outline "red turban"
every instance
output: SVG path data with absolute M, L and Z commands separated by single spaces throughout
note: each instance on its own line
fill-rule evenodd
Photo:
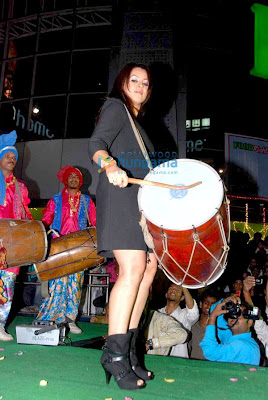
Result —
M 81 187 L 83 183 L 83 178 L 82 174 L 80 170 L 74 167 L 70 166 L 64 166 L 64 167 L 60 169 L 57 175 L 57 177 L 59 180 L 61 182 L 66 186 L 67 181 L 69 176 L 73 173 L 79 176 L 80 186 Z

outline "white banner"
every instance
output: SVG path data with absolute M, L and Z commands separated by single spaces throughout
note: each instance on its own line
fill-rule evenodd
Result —
M 255 195 L 258 197 L 268 198 L 268 140 L 247 136 L 231 134 L 232 133 L 225 133 L 225 157 L 226 163 L 230 166 L 229 173 L 229 185 L 231 189 L 231 195 L 233 190 L 237 192 L 234 187 L 234 181 L 238 186 L 240 181 L 242 186 L 244 186 L 246 176 L 250 189 L 254 186 L 249 184 L 253 182 L 256 189 L 255 193 L 244 193 L 244 196 Z M 239 178 L 239 173 L 241 176 L 241 181 Z

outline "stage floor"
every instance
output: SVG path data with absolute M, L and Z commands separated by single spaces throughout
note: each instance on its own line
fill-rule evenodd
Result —
M 146 389 L 135 391 L 119 390 L 112 377 L 109 387 L 105 385 L 105 375 L 100 363 L 101 350 L 64 346 L 20 345 L 15 340 L 11 342 L 0 342 L 0 368 L 1 374 L 0 399 L 7 400 L 103 400 L 107 399 L 124 400 L 127 396 L 134 400 L 163 400 L 167 399 L 200 400 L 204 398 L 214 400 L 257 400 L 267 399 L 268 394 L 268 368 L 260 367 L 252 368 L 247 365 L 209 362 L 158 356 L 146 356 L 146 366 L 153 370 L 156 376 L 154 380 L 147 383 Z M 107 326 L 80 322 L 79 324 L 83 330 L 83 335 L 71 335 L 72 341 L 83 340 L 102 335 L 107 333 Z M 33 317 L 17 317 L 8 328 L 9 332 L 15 335 L 15 326 L 21 324 L 31 324 Z M 43 387 L 39 384 L 41 380 L 47 380 L 47 385 Z

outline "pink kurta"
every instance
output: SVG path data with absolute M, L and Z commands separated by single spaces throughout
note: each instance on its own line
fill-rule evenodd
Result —
M 78 219 L 79 202 L 77 206 L 77 211 L 73 212 L 71 217 L 71 208 L 69 202 L 69 193 L 65 187 L 62 192 L 62 210 L 61 225 L 61 229 L 60 234 L 64 235 L 68 233 L 74 232 L 79 230 Z M 44 211 L 44 215 L 42 221 L 45 226 L 49 226 L 53 222 L 55 210 L 55 203 L 52 197 L 49 201 Z M 96 214 L 95 205 L 91 198 L 90 200 L 88 213 L 90 220 L 92 226 L 96 226 Z M 78 194 L 75 196 L 70 196 L 73 200 L 73 204 L 76 204 L 78 198 Z M 83 201 L 81 198 L 81 196 L 79 201 Z
M 19 195 L 16 191 L 15 182 L 6 187 L 5 205 L 0 205 L 0 218 L 3 219 L 7 218 L 18 219 L 28 219 L 32 220 L 33 218 L 29 210 L 28 205 L 30 203 L 30 199 L 28 197 L 28 191 L 26 185 L 21 180 L 17 179 L 19 186 L 21 194 L 23 205 L 22 207 L 21 201 Z M 14 177 L 12 172 L 5 180 L 6 184 L 11 183 Z M 19 268 L 12 268 L 10 269 L 5 269 L 5 271 L 9 271 L 18 274 L 19 272 Z
M 78 313 L 78 309 L 81 297 L 84 275 L 84 271 L 75 273 L 58 278 L 49 281 L 49 296 L 43 300 L 38 314 L 36 320 L 51 320 L 57 323 L 68 321 L 75 321 Z M 70 196 L 66 188 L 64 188 L 62 192 L 61 201 L 61 220 L 60 233 L 64 235 L 72 232 L 79 231 L 79 225 L 78 221 L 79 211 L 79 205 L 82 200 L 78 193 L 76 196 Z M 42 220 L 47 227 L 53 223 L 55 216 L 55 202 L 52 198 L 48 203 Z M 90 199 L 88 211 L 91 226 L 96 226 L 96 215 L 94 202 Z M 75 205 L 76 211 L 72 210 L 69 202 L 70 198 L 73 200 L 71 205 Z M 56 214 L 56 219 L 59 217 Z

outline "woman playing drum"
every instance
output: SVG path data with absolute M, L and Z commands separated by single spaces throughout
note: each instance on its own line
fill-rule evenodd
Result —
M 105 257 L 115 257 L 119 265 L 119 275 L 110 296 L 109 303 L 109 330 L 107 340 L 107 346 L 103 353 L 101 362 L 106 374 L 106 382 L 113 375 L 120 388 L 127 389 L 139 389 L 145 386 L 145 381 L 153 378 L 153 373 L 142 369 L 139 364 L 135 352 L 135 344 L 140 317 L 144 308 L 157 266 L 156 257 L 151 253 L 147 254 L 148 249 L 145 243 L 139 221 L 139 213 L 137 199 L 138 185 L 128 185 L 128 176 L 143 178 L 149 171 L 135 136 L 125 109 L 126 106 L 134 120 L 148 151 L 152 151 L 152 145 L 148 137 L 140 125 L 139 120 L 144 111 L 144 106 L 151 94 L 151 82 L 149 68 L 143 65 L 131 63 L 126 65 L 119 74 L 115 81 L 113 89 L 101 110 L 95 130 L 89 141 L 90 156 L 98 165 L 101 170 L 96 196 L 97 206 L 98 252 Z

